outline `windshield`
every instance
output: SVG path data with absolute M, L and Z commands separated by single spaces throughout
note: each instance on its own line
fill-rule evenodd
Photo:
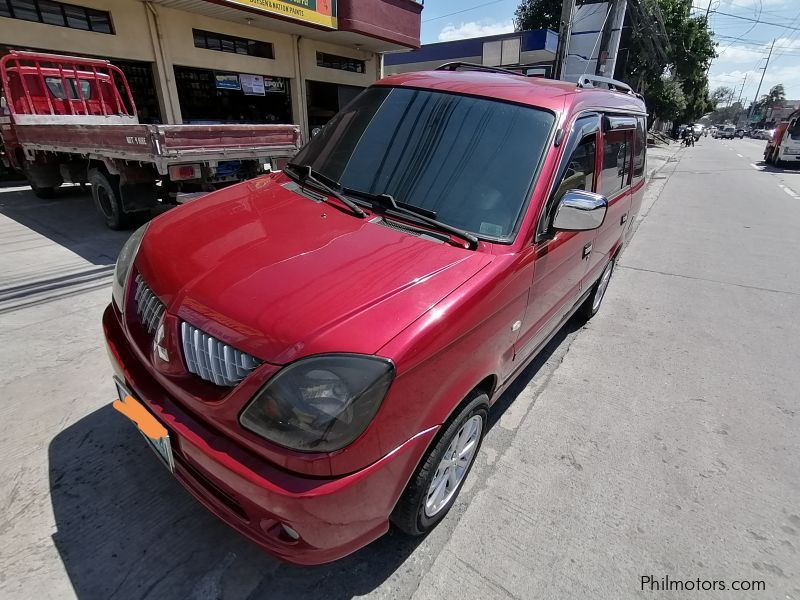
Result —
M 345 187 L 374 194 L 390 194 L 398 201 L 434 212 L 439 221 L 490 238 L 508 238 L 513 232 L 554 122 L 554 115 L 543 110 L 491 100 L 437 92 L 400 88 L 374 87 L 365 91 L 339 113 L 298 154 L 292 162 L 305 164 Z
M 788 129 L 790 136 L 792 140 L 800 140 L 800 118 L 796 118 L 790 125 Z

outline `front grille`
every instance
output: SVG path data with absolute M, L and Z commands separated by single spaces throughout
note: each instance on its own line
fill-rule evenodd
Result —
M 234 386 L 244 379 L 260 362 L 255 358 L 228 345 L 183 321 L 181 325 L 181 336 L 187 370 L 219 386 Z
M 136 311 L 140 322 L 147 332 L 152 335 L 156 330 L 161 319 L 165 311 L 165 306 L 152 291 L 146 283 L 141 275 L 138 273 L 135 279 L 136 286 L 136 290 L 134 298 L 136 303 Z

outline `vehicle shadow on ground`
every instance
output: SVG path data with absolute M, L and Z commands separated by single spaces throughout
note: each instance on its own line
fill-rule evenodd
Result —
M 21 189 L 17 187 L 0 187 L 0 213 L 35 232 L 44 236 L 73 252 L 94 265 L 113 265 L 122 246 L 130 235 L 131 231 L 112 231 L 107 228 L 102 218 L 96 211 L 91 195 L 90 188 L 75 185 L 58 188 L 53 199 L 38 199 L 29 188 Z
M 108 404 L 60 432 L 49 445 L 50 488 L 56 527 L 53 539 L 78 598 L 104 600 L 138 598 L 258 599 L 333 598 L 348 599 L 366 594 L 384 583 L 408 558 L 422 541 L 392 531 L 358 552 L 332 564 L 313 567 L 293 566 L 276 561 L 212 516 L 184 491 L 154 456 L 134 427 Z M 581 327 L 573 318 L 494 404 L 490 426 L 496 422 L 567 336 Z M 433 561 L 436 557 L 425 554 L 419 560 Z
M 766 172 L 780 173 L 789 172 L 797 172 L 799 167 L 790 166 L 784 165 L 779 167 L 768 163 L 764 160 L 753 163 L 763 171 Z

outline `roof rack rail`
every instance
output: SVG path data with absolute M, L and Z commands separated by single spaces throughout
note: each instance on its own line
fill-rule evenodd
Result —
M 638 98 L 644 100 L 644 98 L 640 93 L 636 92 L 627 84 L 621 81 L 610 78 L 593 75 L 583 75 L 578 78 L 577 85 L 578 88 L 592 88 L 597 87 L 596 84 L 604 84 L 609 90 L 622 92 L 633 95 Z
M 445 63 L 436 68 L 436 70 L 456 71 L 460 69 L 467 70 L 481 71 L 522 76 L 526 76 L 521 73 L 497 67 L 486 66 L 468 62 L 458 61 Z
M 629 93 L 634 92 L 628 84 L 611 78 L 592 75 L 583 75 L 578 78 L 577 87 L 582 88 L 592 88 L 597 86 L 594 84 L 604 84 L 611 90 L 621 91 Z

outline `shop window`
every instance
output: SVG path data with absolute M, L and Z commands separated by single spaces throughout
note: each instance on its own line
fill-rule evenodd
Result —
M 75 5 L 63 3 L 52 0 L 0 0 L 0 16 L 89 31 L 100 33 L 114 34 L 110 13 Z
M 217 76 L 223 74 L 209 70 L 175 66 L 174 71 L 181 111 L 184 123 L 208 124 L 231 123 L 292 123 L 290 84 L 288 79 L 266 76 L 257 76 L 259 81 L 263 86 L 250 87 L 242 83 L 246 74 L 239 74 L 240 87 L 220 86 Z
M 325 53 L 317 52 L 316 54 L 317 66 L 359 73 L 366 73 L 366 65 L 365 61 L 352 58 Z
M 273 46 L 271 43 L 225 35 L 202 30 L 193 29 L 193 39 L 195 47 L 205 49 L 258 57 L 263 58 L 274 59 L 274 54 Z

